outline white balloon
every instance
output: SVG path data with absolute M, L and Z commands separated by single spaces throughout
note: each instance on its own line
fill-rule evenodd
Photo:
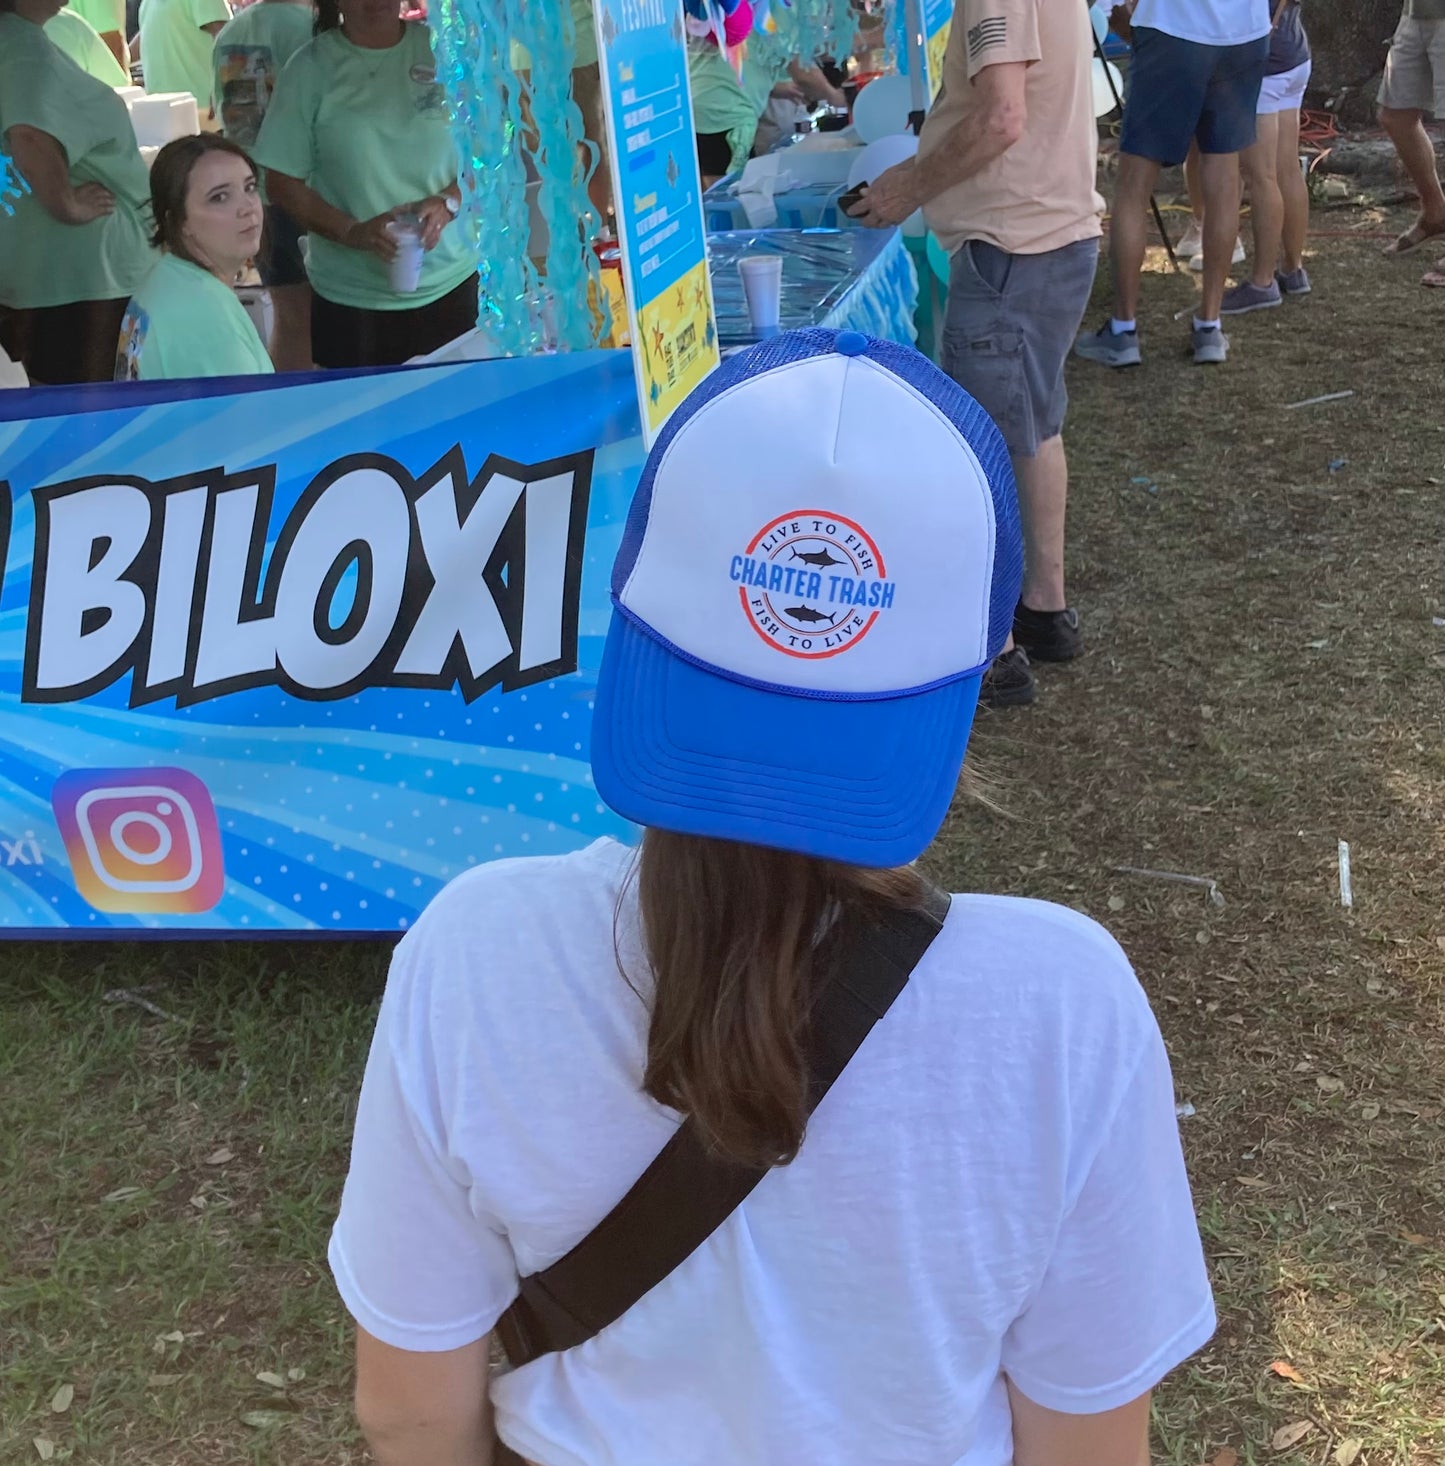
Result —
M 918 138 L 909 132 L 883 137 L 859 150 L 850 167 L 846 186 L 850 189 L 864 183 L 871 184 L 881 173 L 916 154 L 918 146 Z
M 1094 114 L 1096 118 L 1102 117 L 1116 109 L 1116 102 L 1104 69 L 1112 76 L 1115 89 L 1122 99 L 1123 93 L 1123 80 L 1119 69 L 1109 62 L 1102 61 L 1096 55 L 1092 63 L 1092 93 Z
M 858 93 L 853 110 L 853 127 L 866 144 L 887 136 L 907 132 L 912 104 L 912 90 L 908 77 L 892 73 L 877 78 L 870 82 Z

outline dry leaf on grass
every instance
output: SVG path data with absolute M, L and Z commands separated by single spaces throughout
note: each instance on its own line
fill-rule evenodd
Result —
M 1355 1437 L 1350 1437 L 1341 1441 L 1332 1454 L 1331 1459 L 1333 1466 L 1352 1466 L 1363 1447 L 1363 1440 Z
M 1207 1466 L 1238 1466 L 1239 1457 L 1237 1452 L 1232 1448 L 1226 1447 L 1219 1451 Z
M 1296 1368 L 1286 1360 L 1275 1360 L 1270 1366 L 1270 1370 L 1279 1377 L 1295 1382 L 1302 1382 L 1302 1377 Z
M 1276 1431 L 1271 1438 L 1271 1447 L 1276 1451 L 1284 1451 L 1296 1444 L 1315 1428 L 1311 1420 L 1299 1420 L 1283 1427 Z
M 1250 1176 L 1238 1176 L 1234 1178 L 1238 1184 L 1252 1188 L 1262 1188 L 1267 1187 L 1269 1183 L 1262 1178 Z
M 73 1384 L 67 1383 L 57 1388 L 50 1401 L 49 1408 L 51 1412 L 59 1414 L 68 1411 L 73 1401 L 75 1392 Z
M 1123 910 L 1126 905 L 1125 898 L 1116 894 L 1109 897 L 1107 903 L 1108 909 L 1115 912 Z
M 183 1376 L 179 1374 L 167 1373 L 157 1373 L 149 1376 L 148 1383 L 149 1387 L 163 1387 L 172 1385 L 179 1382 Z
M 55 1443 L 44 1437 L 37 1437 L 32 1439 L 32 1444 L 37 1454 L 42 1461 L 49 1461 L 55 1456 Z
M 1345 1081 L 1336 1077 L 1325 1075 L 1319 1075 L 1316 1080 L 1317 1087 L 1322 1093 L 1329 1094 L 1339 1093 L 1345 1089 Z
M 102 1203 L 112 1203 L 127 1199 L 140 1194 L 142 1187 L 130 1185 L 119 1187 L 101 1197 Z
M 1428 1236 L 1418 1233 L 1410 1231 L 1402 1231 L 1400 1234 L 1401 1238 L 1411 1245 L 1420 1246 L 1429 1245 L 1431 1240 Z
M 1370 1102 L 1362 1105 L 1360 1111 L 1361 1120 L 1370 1121 L 1375 1119 L 1380 1115 L 1381 1107 L 1378 1103 Z
M 306 1376 L 305 1368 L 297 1367 L 288 1368 L 286 1377 L 288 1381 L 297 1382 L 304 1380 Z
M 239 1416 L 241 1422 L 255 1429 L 270 1429 L 285 1422 L 291 1417 L 285 1412 L 272 1409 L 258 1409 L 244 1412 Z
M 277 1389 L 284 1389 L 285 1381 L 281 1375 L 270 1371 L 264 1371 L 256 1373 L 255 1378 L 262 1383 Z
M 223 1165 L 234 1159 L 234 1154 L 228 1147 L 222 1147 L 213 1152 L 205 1158 L 205 1164 L 215 1166 Z

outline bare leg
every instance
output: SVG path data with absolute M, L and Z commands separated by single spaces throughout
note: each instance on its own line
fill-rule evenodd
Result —
M 1201 158 L 1201 175 L 1205 201 L 1205 216 L 1203 236 L 1203 281 L 1199 319 L 1207 321 L 1218 321 L 1224 288 L 1239 227 L 1239 154 L 1218 154 L 1202 153 Z
M 311 287 L 307 284 L 267 287 L 272 301 L 273 311 L 272 339 L 267 345 L 276 371 L 310 371 L 313 366 L 310 331 Z
M 1253 241 L 1252 282 L 1263 289 L 1272 285 L 1283 229 L 1284 207 L 1280 184 L 1276 176 L 1279 113 L 1261 113 L 1256 117 L 1256 140 L 1240 154 L 1240 166 L 1249 188 Z
M 1200 171 L 1200 156 L 1197 141 L 1193 141 L 1183 167 L 1185 182 L 1195 227 L 1202 227 L 1204 215 L 1204 199 Z
M 1119 166 L 1110 225 L 1109 245 L 1114 295 L 1113 313 L 1116 319 L 1126 321 L 1135 319 L 1139 294 L 1140 278 L 1146 250 L 1149 199 L 1160 168 L 1158 163 L 1132 154 L 1119 153 Z
M 1299 138 L 1300 114 L 1297 109 L 1277 114 L 1276 178 L 1280 190 L 1283 209 L 1281 247 L 1283 272 L 1289 273 L 1301 268 L 1309 218 L 1309 192 L 1299 162 Z
M 1024 605 L 1037 611 L 1059 611 L 1066 607 L 1064 579 L 1065 526 L 1068 474 L 1062 435 L 1056 435 L 1040 444 L 1034 457 L 1013 456 L 1012 461 L 1015 474 L 1025 546 L 1025 569 L 1021 598 Z
M 1419 225 L 1430 232 L 1437 232 L 1445 227 L 1445 197 L 1437 171 L 1435 154 L 1429 137 L 1423 128 L 1421 110 L 1380 107 L 1379 121 L 1389 135 L 1404 166 L 1420 198 L 1421 210 Z

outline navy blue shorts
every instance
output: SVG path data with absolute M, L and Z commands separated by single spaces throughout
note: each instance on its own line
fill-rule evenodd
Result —
M 1183 40 L 1148 27 L 1134 27 L 1132 59 L 1128 70 L 1120 150 L 1168 166 L 1182 164 L 1194 139 L 1203 153 L 1230 154 L 1242 151 L 1255 141 L 1256 112 L 1268 49 L 1268 36 L 1235 46 L 1211 46 Z

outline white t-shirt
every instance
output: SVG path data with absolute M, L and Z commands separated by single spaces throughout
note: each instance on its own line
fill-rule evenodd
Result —
M 1088 918 L 1045 902 L 962 895 L 907 986 L 816 1111 L 797 1161 L 770 1174 L 712 1238 L 620 1320 L 584 1345 L 495 1378 L 491 1387 L 502 1439 L 540 1466 L 717 1466 L 721 1463 L 869 1462 L 869 1466 L 1008 1466 L 1013 1452 L 1004 1373 L 1032 1400 L 1057 1411 L 1094 1414 L 1134 1400 L 1209 1338 L 1215 1317 L 1180 1149 L 1168 1060 L 1148 1003 L 1117 943 Z M 614 960 L 614 919 L 632 855 L 602 840 L 579 854 L 482 865 L 453 881 L 396 950 L 361 1094 L 352 1159 L 329 1259 L 344 1303 L 366 1330 L 399 1349 L 440 1352 L 482 1338 L 516 1294 L 518 1278 L 562 1257 L 617 1203 L 671 1135 L 679 1118 L 640 1093 L 648 1015 Z M 638 989 L 650 988 L 630 893 L 616 920 L 618 951 Z
M 1225 46 L 1241 44 L 1267 36 L 1270 31 L 1270 0 L 1139 0 L 1131 22 L 1136 26 L 1153 28 L 1180 39 L 1206 45 Z

